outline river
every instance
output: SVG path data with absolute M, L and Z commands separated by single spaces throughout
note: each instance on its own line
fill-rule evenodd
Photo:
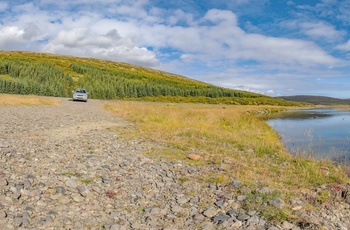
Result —
M 267 121 L 268 124 L 279 133 L 285 146 L 292 155 L 301 154 L 305 156 L 312 156 L 316 159 L 323 159 L 327 158 L 339 162 L 350 162 L 350 111 L 337 110 L 337 109 L 324 108 L 320 109 L 312 109 L 294 110 L 281 113 L 272 118 Z

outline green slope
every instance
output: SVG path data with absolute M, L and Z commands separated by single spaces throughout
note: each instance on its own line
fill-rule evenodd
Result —
M 82 87 L 88 90 L 90 98 L 103 99 L 126 99 L 156 101 L 187 102 L 197 103 L 226 104 L 245 104 L 258 105 L 262 104 L 277 105 L 301 105 L 297 103 L 253 93 L 223 88 L 201 82 L 181 76 L 130 64 L 87 58 L 82 58 L 50 54 L 15 51 L 0 51 L 0 93 L 19 94 L 29 94 L 60 97 L 70 97 L 72 90 L 77 87 Z
M 350 99 L 341 99 L 329 97 L 322 96 L 302 95 L 298 95 L 294 96 L 288 96 L 278 97 L 285 100 L 299 102 L 303 102 L 312 104 L 317 105 L 349 105 L 350 103 Z

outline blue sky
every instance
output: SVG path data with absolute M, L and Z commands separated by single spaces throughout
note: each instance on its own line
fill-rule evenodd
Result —
M 304 94 L 328 96 L 342 98 L 350 98 L 350 29 L 350 1 L 338 0 L 231 0 L 179 0 L 175 1 L 155 0 L 59 0 L 0 0 L 0 50 L 22 50 L 62 54 L 83 57 L 91 57 L 131 63 L 182 75 L 219 86 L 250 91 L 273 96 L 296 95 Z

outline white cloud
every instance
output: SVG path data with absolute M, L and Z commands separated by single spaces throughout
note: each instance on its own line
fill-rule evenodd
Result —
M 309 23 L 311 22 L 305 22 L 300 25 L 303 30 L 305 34 L 311 37 L 320 38 L 324 38 L 334 40 L 341 38 L 344 34 L 344 32 L 337 31 L 334 27 L 334 26 L 327 24 L 323 22 Z
M 223 23 L 228 26 L 236 26 L 237 22 L 237 18 L 235 14 L 230 11 L 225 10 L 211 9 L 213 10 L 209 10 L 203 18 L 204 21 L 207 20 L 213 23 L 215 23 L 219 25 Z
M 350 51 L 350 41 L 349 39 L 346 43 L 342 44 L 339 45 L 335 47 L 336 49 L 346 51 Z
M 31 40 L 36 38 L 38 37 L 40 33 L 40 29 L 39 28 L 36 24 L 32 23 L 28 23 L 25 27 L 23 31 L 23 39 L 27 40 Z
M 52 15 L 31 3 L 16 7 L 17 11 L 21 12 L 17 19 L 12 21 L 23 34 L 23 38 L 30 39 L 47 40 L 47 44 L 43 44 L 42 50 L 61 53 L 65 52 L 89 55 L 94 55 L 115 60 L 132 60 L 139 64 L 145 61 L 144 65 L 153 66 L 159 62 L 155 52 L 149 50 L 145 47 L 152 47 L 157 52 L 165 48 L 178 50 L 185 55 L 182 60 L 190 61 L 189 57 L 195 57 L 195 61 L 202 61 L 210 64 L 222 59 L 238 60 L 239 59 L 275 62 L 293 65 L 314 65 L 325 64 L 331 66 L 336 65 L 338 60 L 326 53 L 314 43 L 293 39 L 270 37 L 258 34 L 251 34 L 244 31 L 238 26 L 236 15 L 232 11 L 214 9 L 210 10 L 201 18 L 194 20 L 193 16 L 180 10 L 171 12 L 157 8 L 152 8 L 148 13 L 144 7 L 148 1 L 144 0 L 136 0 L 127 3 L 121 2 L 116 2 L 115 7 L 111 7 L 106 10 L 116 14 L 109 16 L 98 11 L 92 12 L 81 11 L 72 13 L 60 11 Z M 303 24 L 308 29 L 310 34 L 322 36 L 322 28 L 329 28 L 324 25 L 312 24 Z M 51 0 L 41 0 L 41 4 L 61 4 Z M 81 5 L 89 3 L 94 4 L 89 0 L 84 0 L 74 4 Z M 183 26 L 176 25 L 181 21 L 181 16 L 185 17 Z M 111 31 L 118 31 L 115 37 L 111 37 Z M 102 4 L 108 5 L 111 1 L 107 1 Z M 164 13 L 169 13 L 165 19 Z M 120 20 L 116 15 L 121 15 Z M 161 17 L 164 20 L 156 20 Z
M 284 28 L 288 28 L 290 30 L 294 30 L 302 33 L 313 39 L 315 39 L 315 41 L 319 41 L 320 39 L 329 43 L 335 41 L 340 40 L 346 35 L 345 31 L 341 31 L 336 29 L 334 25 L 330 25 L 330 24 L 324 21 L 320 20 L 317 21 L 313 20 L 309 20 L 305 18 L 301 18 L 303 19 L 299 19 L 284 21 L 280 23 L 280 27 Z
M 16 45 L 20 44 L 23 40 L 22 35 L 23 37 L 23 30 L 21 30 L 14 26 L 11 27 L 7 26 L 3 26 L 5 27 L 0 27 L 0 48 L 4 48 L 7 47 L 11 49 L 15 48 L 16 46 Z
M 181 10 L 176 10 L 167 18 L 167 22 L 168 24 L 173 26 L 178 24 L 181 23 L 185 23 L 187 25 L 192 25 L 193 23 L 193 15 L 188 13 L 186 13 Z
M 158 61 L 155 54 L 145 48 L 139 47 L 129 38 L 122 38 L 115 29 L 109 31 L 105 34 L 101 35 L 91 32 L 85 28 L 73 28 L 75 29 L 62 31 L 50 42 L 41 49 L 46 52 L 57 53 L 66 53 L 74 55 L 89 57 L 95 57 L 124 62 L 128 62 L 141 65 L 150 66 L 158 65 Z

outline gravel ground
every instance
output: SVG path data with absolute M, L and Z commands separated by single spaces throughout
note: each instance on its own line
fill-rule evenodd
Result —
M 216 184 L 200 183 L 190 179 L 199 175 L 205 170 L 220 170 L 215 168 L 201 169 L 183 162 L 172 162 L 149 158 L 145 153 L 153 149 L 151 144 L 143 141 L 130 141 L 119 136 L 114 130 L 123 129 L 131 125 L 124 120 L 107 113 L 103 109 L 103 101 L 91 100 L 87 103 L 61 99 L 63 103 L 59 106 L 0 106 L 0 229 L 271 229 L 301 229 L 305 228 L 316 229 L 350 229 L 350 217 L 349 204 L 343 201 L 347 194 L 340 194 L 342 202 L 327 206 L 318 214 L 304 211 L 305 201 L 285 201 L 278 199 L 272 200 L 267 205 L 281 206 L 285 202 L 292 203 L 299 215 L 304 216 L 304 222 L 271 224 L 256 210 L 243 210 L 242 205 L 248 197 L 244 195 L 234 196 L 238 190 L 242 193 L 239 180 L 232 178 L 232 184 L 224 186 Z M 261 188 L 261 192 L 270 193 L 270 188 Z

